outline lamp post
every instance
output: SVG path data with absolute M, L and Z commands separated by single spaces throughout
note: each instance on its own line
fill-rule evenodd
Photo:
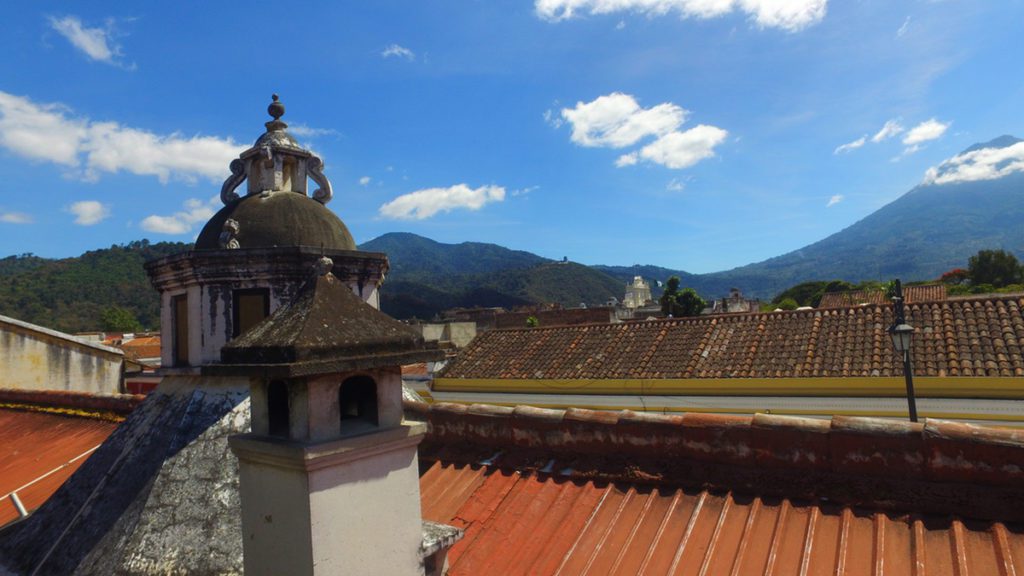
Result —
M 901 282 L 897 279 L 895 283 L 895 295 L 892 299 L 894 304 L 894 321 L 888 330 L 891 339 L 895 350 L 902 355 L 903 369 L 906 385 L 910 422 L 918 422 L 913 382 L 911 355 L 911 350 L 914 328 L 906 323 Z

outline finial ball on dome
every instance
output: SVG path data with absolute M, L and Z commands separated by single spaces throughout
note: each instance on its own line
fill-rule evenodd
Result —
M 268 113 L 277 121 L 285 112 L 285 108 L 283 104 L 279 101 L 279 97 L 276 93 L 271 96 L 273 101 L 268 107 Z

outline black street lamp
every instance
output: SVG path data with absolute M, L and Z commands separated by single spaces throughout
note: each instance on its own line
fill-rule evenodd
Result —
M 895 283 L 895 295 L 892 299 L 894 304 L 894 321 L 888 330 L 891 339 L 896 352 L 902 355 L 904 373 L 906 385 L 910 422 L 918 422 L 913 382 L 911 355 L 911 351 L 914 328 L 906 323 L 901 282 L 897 279 Z

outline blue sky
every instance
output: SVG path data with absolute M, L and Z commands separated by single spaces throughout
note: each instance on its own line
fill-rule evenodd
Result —
M 650 263 L 699 273 L 727 269 L 791 251 L 848 226 L 925 180 L 931 167 L 948 176 L 931 182 L 995 177 L 1024 167 L 1024 149 L 1002 156 L 954 158 L 965 147 L 1006 133 L 1024 137 L 1024 90 L 1019 43 L 1024 3 L 963 1 L 689 0 L 491 0 L 462 2 L 246 3 L 244 10 L 215 3 L 79 3 L 17 2 L 7 7 L 0 76 L 0 256 L 28 252 L 58 258 L 137 239 L 191 241 L 212 211 L 230 159 L 262 134 L 270 93 L 280 93 L 293 134 L 323 158 L 336 195 L 330 205 L 361 243 L 390 231 L 412 231 L 443 242 L 482 241 L 589 264 Z

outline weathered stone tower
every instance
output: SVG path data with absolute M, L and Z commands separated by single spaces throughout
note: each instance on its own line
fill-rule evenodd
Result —
M 410 329 L 377 311 L 379 287 L 388 268 L 385 254 L 360 252 L 342 221 L 324 205 L 333 197 L 321 160 L 296 142 L 280 119 L 285 110 L 275 95 L 265 133 L 230 165 L 231 174 L 220 192 L 225 205 L 203 228 L 192 251 L 148 263 L 146 268 L 161 297 L 163 381 L 43 507 L 24 521 L 4 531 L 0 544 L 0 573 L 81 575 L 242 574 L 245 517 L 245 572 L 260 574 L 415 574 L 437 563 L 439 546 L 456 536 L 453 529 L 432 527 L 433 541 L 424 541 L 420 518 L 415 447 L 424 429 L 402 421 L 400 363 L 437 358 Z M 246 512 L 239 496 L 239 464 L 227 442 L 232 435 L 241 462 Z M 308 179 L 319 187 L 308 196 Z M 247 180 L 246 195 L 235 192 Z
M 356 245 L 343 222 L 324 205 L 333 197 L 331 184 L 321 171 L 323 163 L 317 156 L 299 146 L 280 119 L 285 109 L 275 96 L 268 110 L 274 119 L 266 124 L 267 131 L 229 166 L 232 173 L 220 191 L 225 207 L 212 217 L 199 234 L 193 251 L 155 261 L 146 266 L 154 285 L 161 293 L 162 363 L 168 373 L 197 373 L 198 366 L 220 362 L 220 348 L 294 297 L 318 258 L 328 255 L 335 263 L 333 274 L 374 307 L 378 306 L 378 289 L 388 268 L 385 255 L 356 251 Z M 306 195 L 308 178 L 320 186 L 311 196 Z M 240 197 L 235 191 L 244 181 L 248 181 L 246 195 Z
M 365 574 L 414 575 L 423 573 L 417 447 L 426 429 L 422 423 L 403 423 L 401 365 L 438 359 L 438 351 L 425 349 L 419 334 L 366 304 L 330 272 L 334 262 L 324 256 L 295 300 L 222 349 L 223 364 L 203 369 L 212 373 L 249 376 L 251 388 L 252 433 L 230 438 L 231 447 L 240 460 L 240 485 L 246 574 Z

